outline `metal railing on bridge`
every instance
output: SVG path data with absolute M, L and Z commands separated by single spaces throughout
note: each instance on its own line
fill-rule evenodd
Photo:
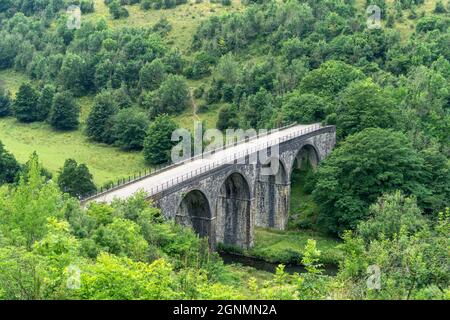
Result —
M 182 175 L 171 179 L 152 188 L 147 192 L 148 196 L 153 196 L 175 185 L 216 168 L 236 161 L 261 150 L 308 133 L 313 132 L 323 127 L 319 124 L 315 124 L 306 128 L 298 130 L 287 135 L 274 139 L 270 140 L 263 145 L 256 146 L 234 154 Z M 115 190 L 121 189 L 126 186 L 148 178 L 184 164 L 200 159 L 204 159 L 213 154 L 231 147 L 250 142 L 263 136 L 267 136 L 275 132 L 279 132 L 297 125 L 297 122 L 287 126 L 267 131 L 264 135 L 258 134 L 251 137 L 247 137 L 231 144 L 227 144 L 218 148 L 176 163 L 153 169 L 149 171 L 144 171 L 144 175 L 140 173 L 130 176 L 126 179 L 119 179 L 117 184 L 113 184 L 110 188 L 102 189 L 98 192 L 80 200 L 84 202 L 94 199 Z

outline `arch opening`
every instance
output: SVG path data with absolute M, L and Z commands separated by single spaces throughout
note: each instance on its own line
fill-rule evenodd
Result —
M 227 178 L 222 185 L 219 193 L 217 207 L 217 216 L 221 218 L 222 229 L 218 237 L 219 241 L 226 245 L 235 246 L 246 248 L 250 247 L 251 243 L 251 216 L 250 212 L 251 204 L 251 194 L 250 187 L 245 178 L 239 173 L 234 173 L 227 177 Z
M 213 246 L 215 242 L 213 220 L 209 202 L 204 193 L 198 190 L 193 190 L 186 194 L 183 198 L 178 209 L 176 217 L 177 222 L 183 225 L 192 227 L 195 232 L 201 237 L 208 237 L 210 245 Z
M 319 156 L 313 145 L 304 145 L 298 152 L 295 158 L 290 175 L 291 189 L 290 205 L 289 206 L 290 224 L 292 224 L 296 227 L 305 228 L 310 228 L 315 223 L 316 207 L 312 199 L 312 184 L 310 183 L 315 170 L 319 162 Z
M 319 162 L 319 158 L 318 154 L 316 150 L 313 146 L 308 144 L 309 145 L 304 145 L 297 153 L 294 163 L 292 172 L 296 169 L 306 169 L 308 165 L 309 166 L 310 166 L 314 169 L 316 168 Z

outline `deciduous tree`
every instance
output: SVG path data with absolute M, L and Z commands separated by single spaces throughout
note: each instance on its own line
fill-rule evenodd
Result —
M 399 189 L 408 194 L 413 194 L 422 199 L 422 195 L 427 194 L 427 190 L 422 183 L 423 165 L 423 160 L 413 148 L 410 141 L 404 134 L 385 129 L 371 128 L 350 136 L 327 158 L 323 162 L 317 171 L 317 182 L 312 196 L 319 205 L 319 223 L 332 233 L 340 233 L 347 229 L 355 228 L 358 222 L 367 218 L 367 208 L 383 193 Z
M 20 169 L 20 166 L 14 156 L 5 149 L 3 144 L 0 140 L 0 185 L 6 183 L 12 183 L 15 179 Z
M 22 122 L 30 122 L 37 121 L 39 117 L 38 106 L 39 95 L 37 91 L 32 87 L 30 83 L 23 83 L 20 87 L 16 95 L 14 102 L 14 113 L 17 119 Z
M 86 125 L 86 132 L 89 137 L 95 141 L 107 143 L 113 143 L 114 141 L 112 126 L 113 126 L 113 116 L 118 112 L 118 106 L 111 92 L 109 91 L 103 91 L 95 97 L 93 106 L 89 114 Z
M 163 114 L 163 115 L 157 117 L 150 125 L 147 131 L 146 137 L 144 141 L 144 157 L 146 161 L 150 164 L 161 164 L 170 161 L 171 148 L 176 144 L 171 140 L 172 134 L 178 127 L 176 123 L 167 115 Z
M 115 143 L 122 148 L 126 150 L 139 150 L 143 148 L 143 145 L 149 123 L 146 114 L 142 111 L 138 109 L 132 108 L 128 108 L 120 111 L 114 118 L 113 132 L 114 136 Z
M 62 191 L 69 194 L 74 197 L 81 198 L 90 195 L 97 190 L 97 189 L 93 181 L 92 175 L 89 170 L 85 164 L 78 164 L 75 160 L 71 159 L 67 159 L 59 173 L 58 180 L 58 184 L 61 190 Z
M 60 130 L 72 130 L 77 128 L 79 124 L 79 116 L 80 110 L 78 106 L 75 102 L 72 96 L 69 92 L 60 92 L 62 93 L 57 93 L 54 97 L 49 119 L 50 123 L 55 129 Z

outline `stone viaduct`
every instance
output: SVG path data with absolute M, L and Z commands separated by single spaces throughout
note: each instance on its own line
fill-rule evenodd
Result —
M 308 160 L 314 167 L 331 152 L 335 144 L 336 134 L 334 126 L 323 126 L 316 125 L 297 125 L 243 142 L 190 160 L 167 169 L 89 198 L 82 202 L 110 202 L 115 198 L 126 198 L 141 190 L 145 191 L 156 206 L 160 208 L 166 217 L 193 228 L 200 236 L 209 238 L 210 246 L 215 247 L 217 243 L 249 249 L 253 244 L 254 226 L 269 228 L 284 229 L 287 223 L 290 199 L 291 175 L 295 167 L 300 167 Z M 268 174 L 264 169 L 269 166 L 273 166 L 273 160 L 277 162 L 277 169 Z M 262 150 L 268 154 L 266 163 L 260 160 Z M 277 154 L 271 155 L 272 146 L 277 146 Z M 250 161 L 255 158 L 259 161 Z

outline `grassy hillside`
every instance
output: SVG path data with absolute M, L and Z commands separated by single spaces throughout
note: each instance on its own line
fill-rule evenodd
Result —
M 87 164 L 94 177 L 95 182 L 100 186 L 104 183 L 145 169 L 145 164 L 141 154 L 134 152 L 127 152 L 121 151 L 117 148 L 90 142 L 87 138 L 81 131 L 65 132 L 57 132 L 51 129 L 49 125 L 42 123 L 24 124 L 20 123 L 14 118 L 5 118 L 0 120 L 0 139 L 5 144 L 6 148 L 12 152 L 20 162 L 24 162 L 28 160 L 30 154 L 36 150 L 45 167 L 55 173 L 63 164 L 66 159 L 73 158 L 78 162 Z
M 68 132 L 58 132 L 52 129 L 48 124 L 42 123 L 27 124 L 18 122 L 15 118 L 0 118 L 0 139 L 9 151 L 13 153 L 20 162 L 26 162 L 31 154 L 36 151 L 45 167 L 55 174 L 60 169 L 66 159 L 72 158 L 81 163 L 85 163 L 93 174 L 95 183 L 99 185 L 148 169 L 141 152 L 127 152 L 111 146 L 90 141 L 83 132 L 88 114 L 93 102 L 93 96 L 87 96 L 76 99 L 81 108 L 80 120 L 81 124 L 79 130 Z M 175 117 L 176 122 L 183 128 L 192 129 L 195 121 L 203 121 L 208 128 L 212 128 L 216 125 L 219 104 L 203 112 L 194 113 L 192 108 Z M 27 76 L 12 70 L 0 71 L 0 86 L 15 95 L 21 83 L 31 80 Z M 110 159 L 114 159 L 114 164 Z
M 3 88 L 8 91 L 14 96 L 17 91 L 22 83 L 30 80 L 29 79 L 26 75 L 25 75 L 10 69 L 7 70 L 1 70 L 0 73 L 0 88 Z
M 158 115 L 169 114 L 181 127 L 191 129 L 195 121 L 203 121 L 208 128 L 270 128 L 292 123 L 322 123 L 336 126 L 336 149 L 314 171 L 305 159 L 299 170 L 290 170 L 290 212 L 287 230 L 255 228 L 244 240 L 234 233 L 216 247 L 223 252 L 222 258 L 208 249 L 208 240 L 198 238 L 198 228 L 184 228 L 179 224 L 165 221 L 158 210 L 149 208 L 144 195 L 103 206 L 92 206 L 78 210 L 76 201 L 62 196 L 61 190 L 77 198 L 87 196 L 95 189 L 84 167 L 66 166 L 58 187 L 45 180 L 35 157 L 23 171 L 7 152 L 0 153 L 0 185 L 0 208 L 0 299 L 307 299 L 442 299 L 450 297 L 450 278 L 448 273 L 450 174 L 450 46 L 450 2 L 426 1 L 418 7 L 410 7 L 411 0 L 373 0 L 337 1 L 323 0 L 264 0 L 248 6 L 232 0 L 232 7 L 195 0 L 168 10 L 142 10 L 139 5 L 121 7 L 118 0 L 105 7 L 104 0 L 83 1 L 83 11 L 93 12 L 83 16 L 81 30 L 67 28 L 65 10 L 71 0 L 24 7 L 22 0 L 11 0 L 0 4 L 0 85 L 15 96 L 14 104 L 2 90 L 0 101 L 0 140 L 23 164 L 35 150 L 45 168 L 56 174 L 68 157 L 88 166 L 98 186 L 149 168 L 143 158 L 154 164 L 167 162 L 173 123 L 165 116 L 155 121 Z M 382 30 L 369 30 L 366 21 L 366 5 L 373 3 L 386 6 Z M 367 266 L 376 266 L 383 270 L 379 291 L 367 286 Z M 68 286 L 72 266 L 80 268 L 80 288 Z M 225 213 L 232 221 L 251 216 L 251 209 Z M 177 3 L 155 3 L 162 0 L 148 0 L 152 6 L 169 6 Z M 240 244 L 252 241 L 252 248 L 241 249 Z M 244 12 L 211 19 L 217 15 L 238 11 Z M 17 184 L 15 179 L 20 171 L 26 174 Z M 125 152 L 115 146 L 130 150 L 142 150 L 146 152 Z M 325 264 L 325 274 L 320 273 L 319 264 Z M 157 124 L 145 132 L 151 120 Z M 82 108 L 80 116 L 73 100 Z M 246 227 L 238 223 L 234 231 Z
M 59 133 L 52 130 L 45 124 L 20 124 L 12 119 L 0 119 L 0 138 L 9 150 L 21 161 L 25 161 L 31 152 L 37 151 L 41 157 L 45 166 L 54 172 L 58 170 L 66 158 L 73 158 L 87 164 L 93 173 L 97 183 L 102 183 L 111 179 L 123 177 L 143 169 L 144 165 L 141 153 L 125 153 L 114 147 L 93 143 L 87 140 L 83 133 L 85 120 L 93 103 L 93 96 L 88 96 L 77 99 L 81 109 L 81 121 L 82 125 L 78 131 L 69 133 Z M 190 2 L 168 10 L 152 10 L 144 11 L 138 5 L 126 6 L 130 14 L 128 18 L 116 20 L 112 19 L 103 0 L 95 0 L 95 12 L 82 17 L 83 21 L 97 21 L 104 18 L 112 28 L 121 28 L 131 26 L 139 26 L 148 27 L 152 26 L 162 18 L 167 18 L 172 28 L 168 35 L 164 39 L 169 46 L 175 46 L 187 53 L 196 29 L 201 22 L 212 16 L 244 10 L 245 6 L 238 0 L 233 0 L 232 5 L 228 7 L 206 1 L 201 3 Z M 195 111 L 196 107 L 204 104 L 203 99 L 196 99 L 190 109 L 174 117 L 180 126 L 190 129 L 195 121 L 204 121 L 207 127 L 215 127 L 218 114 L 221 104 L 210 105 L 206 110 Z M 24 75 L 9 69 L 0 72 L 0 85 L 8 90 L 14 95 L 21 83 L 30 80 Z M 405 10 L 402 21 L 396 20 L 395 25 L 405 39 L 414 31 L 415 20 L 407 18 L 409 10 Z M 245 52 L 236 58 L 240 60 L 258 60 L 258 55 L 248 54 L 258 49 L 261 44 L 256 43 Z M 425 0 L 425 3 L 416 10 L 418 17 L 423 12 L 429 13 L 433 11 L 437 0 Z M 209 84 L 211 76 L 200 80 L 189 80 L 189 87 L 194 88 L 204 84 Z M 356 3 L 362 14 L 365 10 L 366 0 L 357 0 Z M 391 13 L 394 0 L 387 0 Z M 117 165 L 111 166 L 111 158 L 116 159 Z
M 184 50 L 190 46 L 191 42 L 191 38 L 200 22 L 214 15 L 238 11 L 243 10 L 244 6 L 242 5 L 240 0 L 232 0 L 232 5 L 228 7 L 206 1 L 200 3 L 196 3 L 192 0 L 188 3 L 176 6 L 175 8 L 160 10 L 149 10 L 145 11 L 140 8 L 139 4 L 129 6 L 125 6 L 129 12 L 130 16 L 126 19 L 113 20 L 110 16 L 108 9 L 103 0 L 95 0 L 95 12 L 82 17 L 85 19 L 92 20 L 107 19 L 109 26 L 114 28 L 129 27 L 152 26 L 162 18 L 166 18 L 173 27 L 166 38 L 169 43 L 176 45 L 179 49 Z
M 85 121 L 93 102 L 93 96 L 87 96 L 76 99 L 81 108 L 80 118 L 82 125 L 79 130 L 67 133 L 56 132 L 47 125 L 42 123 L 22 124 L 12 118 L 0 119 L 0 139 L 11 152 L 23 163 L 34 150 L 38 153 L 44 165 L 53 172 L 57 172 L 67 158 L 73 158 L 79 162 L 87 164 L 92 173 L 97 184 L 102 184 L 108 181 L 127 176 L 146 168 L 141 152 L 123 152 L 117 148 L 89 141 L 83 133 Z M 96 21 L 100 19 L 105 19 L 110 27 L 117 28 L 136 26 L 152 26 L 162 18 L 166 18 L 173 28 L 165 38 L 168 44 L 175 46 L 184 51 L 188 49 L 191 42 L 191 38 L 200 22 L 214 15 L 241 10 L 244 8 L 238 0 L 233 0 L 233 4 L 228 7 L 207 2 L 183 4 L 171 9 L 163 10 L 152 10 L 144 11 L 140 9 L 139 5 L 126 6 L 130 14 L 128 19 L 113 20 L 103 0 L 95 0 L 95 13 L 83 15 L 84 21 Z M 208 127 L 215 127 L 219 106 L 214 106 L 209 109 L 195 113 L 192 107 L 174 118 L 181 127 L 192 129 L 194 121 L 204 121 Z M 0 87 L 10 91 L 14 97 L 21 83 L 31 80 L 24 74 L 9 69 L 0 71 Z M 199 85 L 199 81 L 190 81 L 189 85 L 195 87 Z M 111 158 L 115 160 L 113 165 Z M 201 100 L 195 103 L 200 104 Z
M 45 167 L 55 174 L 60 169 L 66 159 L 73 158 L 78 162 L 87 164 L 94 177 L 96 184 L 101 185 L 109 181 L 118 179 L 143 170 L 146 168 L 142 155 L 138 152 L 125 152 L 110 146 L 91 142 L 83 133 L 83 125 L 78 131 L 64 132 L 58 132 L 52 129 L 48 124 L 42 123 L 23 124 L 19 122 L 14 118 L 0 118 L 0 139 L 9 151 L 13 153 L 20 162 L 26 162 L 31 154 L 36 151 Z M 0 71 L 0 85 L 14 95 L 22 82 L 29 81 L 26 76 L 12 70 Z M 81 109 L 81 122 L 84 123 L 92 103 L 92 97 L 87 96 L 78 99 Z M 111 159 L 118 160 L 114 164 Z

